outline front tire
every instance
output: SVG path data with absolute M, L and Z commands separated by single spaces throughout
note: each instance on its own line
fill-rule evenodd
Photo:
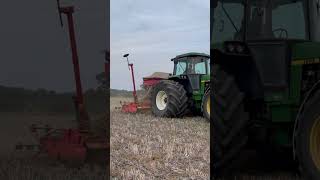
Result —
M 184 116 L 187 112 L 188 108 L 188 99 L 186 91 L 183 86 L 177 82 L 169 80 L 163 80 L 158 83 L 154 88 L 151 95 L 151 101 L 152 111 L 155 116 L 160 117 L 180 117 Z
M 239 155 L 246 145 L 248 140 L 248 134 L 247 127 L 249 118 L 248 114 L 244 109 L 244 95 L 240 91 L 235 82 L 234 78 L 230 75 L 225 72 L 219 65 L 214 65 L 213 70 L 213 80 L 214 88 L 212 102 L 213 100 L 213 109 L 212 120 L 213 129 L 212 134 L 213 141 L 212 145 L 213 151 L 213 177 L 222 177 L 227 175 L 231 175 L 233 174 L 227 170 L 234 167 L 233 164 L 234 161 Z
M 299 121 L 296 137 L 296 148 L 297 156 L 300 167 L 301 173 L 308 179 L 312 180 L 316 180 L 320 179 L 320 109 L 319 111 L 320 105 L 320 90 L 318 90 L 312 98 L 307 102 L 301 115 L 301 119 Z
M 203 115 L 209 122 L 210 120 L 210 88 L 209 91 L 208 89 L 204 95 L 202 103 L 202 107 Z

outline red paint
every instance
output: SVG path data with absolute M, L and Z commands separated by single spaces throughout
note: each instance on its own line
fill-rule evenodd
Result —
M 72 53 L 72 59 L 76 89 L 76 96 L 74 99 L 75 107 L 77 115 L 77 119 L 79 123 L 78 126 L 79 126 L 79 130 L 83 132 L 88 132 L 90 128 L 89 123 L 89 117 L 87 112 L 84 106 L 84 100 L 83 96 L 81 80 L 80 73 L 79 61 L 77 49 L 76 39 L 75 34 L 74 23 L 73 19 L 74 7 L 72 6 L 62 7 L 61 8 L 59 4 L 59 10 L 60 14 L 63 13 L 67 16 L 69 33 L 71 51 Z
M 143 79 L 143 86 L 148 87 L 149 88 L 154 86 L 160 82 L 158 81 L 164 80 L 160 78 L 149 78 L 147 79 Z
M 127 113 L 136 113 L 138 109 L 138 104 L 134 102 L 130 102 L 132 103 L 124 104 L 123 103 L 122 107 L 121 111 Z
M 73 18 L 74 7 L 70 6 L 66 7 L 63 7 L 59 9 L 61 13 L 63 13 L 67 15 L 68 22 L 70 43 L 72 54 L 72 59 L 74 71 L 74 76 L 76 84 L 76 88 L 78 103 L 80 104 L 84 104 L 83 99 L 82 87 L 81 82 L 80 73 L 79 60 L 78 56 L 76 40 L 75 35 L 74 25 Z
M 62 131 L 62 135 L 59 137 L 57 137 L 49 135 L 41 138 L 40 140 L 40 144 L 43 152 L 46 152 L 50 158 L 62 160 L 71 160 L 84 161 L 86 157 L 86 152 L 87 150 L 85 146 L 85 141 L 83 137 L 79 131 L 72 129 L 65 129 L 63 130 Z
M 139 111 L 137 110 L 149 110 L 151 107 L 151 102 L 149 101 L 144 101 L 142 102 L 137 102 L 139 103 L 131 102 L 125 102 L 122 104 L 121 111 L 125 113 L 135 113 Z
M 133 63 L 129 64 L 131 71 L 133 86 L 133 92 L 134 102 L 137 103 L 138 103 L 138 101 L 136 91 L 135 81 L 134 74 L 133 64 L 131 64 Z

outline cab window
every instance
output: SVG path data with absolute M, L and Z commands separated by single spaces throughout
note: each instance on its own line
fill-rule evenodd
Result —
M 176 72 L 173 74 L 178 75 L 185 74 L 187 65 L 188 64 L 184 61 L 178 61 L 176 65 Z
M 195 64 L 195 73 L 198 74 L 206 74 L 206 64 L 204 60 L 203 62 L 199 62 Z

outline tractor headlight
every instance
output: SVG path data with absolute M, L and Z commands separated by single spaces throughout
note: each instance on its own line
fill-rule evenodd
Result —
M 224 48 L 225 52 L 233 54 L 248 54 L 248 49 L 245 44 L 240 42 L 234 41 L 229 41 L 224 43 Z
M 243 53 L 244 49 L 244 47 L 240 45 L 237 45 L 236 50 L 238 53 Z
M 229 44 L 227 47 L 228 52 L 234 52 L 235 50 L 235 46 L 233 44 Z

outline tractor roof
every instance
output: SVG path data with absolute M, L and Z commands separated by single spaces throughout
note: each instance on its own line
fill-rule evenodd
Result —
M 210 58 L 210 55 L 204 53 L 190 52 L 191 53 L 187 53 L 179 55 L 172 59 L 170 60 L 174 61 L 174 60 L 186 57 L 190 57 L 197 56 L 203 57 Z

